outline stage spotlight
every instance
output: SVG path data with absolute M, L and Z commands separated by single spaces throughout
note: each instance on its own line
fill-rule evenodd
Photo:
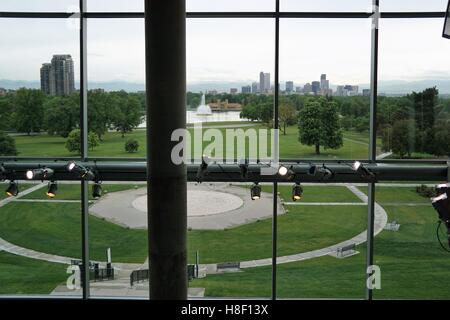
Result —
M 251 199 L 253 200 L 257 200 L 261 198 L 261 188 L 259 184 L 258 183 L 254 183 L 251 188 Z
M 240 169 L 241 179 L 246 180 L 248 177 L 248 160 L 246 159 L 244 160 L 240 160 L 239 167 Z
M 100 183 L 99 182 L 95 182 L 92 188 L 92 195 L 94 199 L 97 199 L 101 197 L 102 195 L 102 188 Z
M 69 162 L 67 166 L 67 170 L 70 172 L 72 172 L 78 174 L 82 179 L 87 180 L 93 180 L 95 177 L 94 173 L 89 169 L 85 167 L 75 163 L 76 162 Z
M 292 190 L 292 199 L 294 202 L 302 199 L 303 189 L 300 183 L 295 183 Z
M 206 176 L 208 172 L 207 171 L 208 165 L 210 161 L 210 160 L 207 156 L 203 155 L 202 158 L 202 162 L 199 167 L 197 173 L 197 182 L 200 183 L 203 181 L 205 174 Z
M 351 165 L 352 169 L 358 173 L 361 177 L 371 181 L 373 181 L 376 177 L 374 173 L 365 167 L 363 165 L 360 161 L 356 161 Z
M 26 178 L 29 180 L 34 180 L 32 179 L 39 180 L 45 180 L 53 176 L 54 172 L 55 171 L 49 168 L 40 168 L 38 169 L 33 169 L 27 170 L 26 174 Z
M 58 189 L 57 182 L 53 181 L 52 181 L 48 183 L 48 189 L 46 193 L 46 195 L 50 198 L 54 198 Z
M 11 179 L 9 186 L 6 191 L 6 195 L 9 197 L 14 197 L 18 195 L 19 193 L 19 188 L 17 183 L 12 180 Z
M 280 165 L 278 169 L 278 174 L 281 176 L 287 176 L 287 179 L 291 179 L 294 175 L 295 177 L 295 173 L 292 169 L 292 166 L 288 168 L 286 166 L 282 165 Z
M 308 175 L 314 176 L 322 180 L 326 180 L 330 179 L 333 175 L 333 172 L 323 164 L 322 167 L 320 167 L 316 165 L 311 164 L 309 169 L 308 171 Z

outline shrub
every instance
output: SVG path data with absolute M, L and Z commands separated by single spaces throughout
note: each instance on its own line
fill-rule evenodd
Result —
M 16 148 L 15 141 L 12 137 L 0 131 L 0 156 L 16 156 L 18 153 Z
M 137 152 L 139 147 L 139 142 L 135 139 L 128 139 L 125 144 L 125 148 L 126 152 L 131 153 Z
M 436 196 L 436 193 L 435 188 L 429 187 L 425 185 L 422 184 L 422 185 L 416 187 L 416 192 L 423 197 L 431 198 Z
M 80 130 L 78 129 L 73 129 L 69 134 L 68 138 L 66 142 L 66 147 L 69 151 L 70 152 L 77 152 L 79 155 L 81 152 L 81 143 Z M 92 150 L 99 145 L 99 139 L 98 135 L 92 132 L 88 132 L 88 147 L 91 151 Z

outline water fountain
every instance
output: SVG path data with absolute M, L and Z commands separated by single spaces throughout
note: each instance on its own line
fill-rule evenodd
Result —
M 206 104 L 205 99 L 205 94 L 202 95 L 201 103 L 197 109 L 196 114 L 196 115 L 203 116 L 207 116 L 212 115 L 212 112 L 210 106 Z

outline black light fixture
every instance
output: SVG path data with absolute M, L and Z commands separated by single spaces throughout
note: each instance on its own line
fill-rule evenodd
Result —
M 261 198 L 261 187 L 258 183 L 254 183 L 251 188 L 251 199 L 253 200 L 257 200 Z
M 300 183 L 298 182 L 296 182 L 293 187 L 292 190 L 292 200 L 295 201 L 293 202 L 298 201 L 302 199 L 303 192 L 303 189 Z
M 444 193 L 448 193 L 450 190 L 450 183 L 446 183 L 444 184 L 440 184 L 436 185 L 435 189 L 437 194 L 439 195 Z
M 207 156 L 203 155 L 202 158 L 202 162 L 199 167 L 197 173 L 197 182 L 200 183 L 203 181 L 205 175 L 207 175 L 207 170 L 210 160 Z
M 290 179 L 295 176 L 295 171 L 294 173 L 293 168 L 291 165 L 289 168 L 283 165 L 280 165 L 278 169 L 278 174 L 281 176 L 285 176 L 289 179 Z
M 450 0 L 449 1 L 447 7 L 446 16 L 444 22 L 443 33 L 443 37 L 450 39 Z
M 80 177 L 81 178 L 85 180 L 92 180 L 95 178 L 95 174 L 89 169 L 85 167 L 74 162 L 69 162 L 67 166 L 67 169 L 70 173 L 71 172 L 78 174 Z
M 242 180 L 246 180 L 248 177 L 248 159 L 244 159 L 246 160 L 240 160 L 239 163 L 240 172 L 241 178 Z
M 101 183 L 97 181 L 93 184 L 92 191 L 92 197 L 95 199 L 97 199 L 101 197 L 103 192 L 102 189 Z
M 56 195 L 58 188 L 57 182 L 53 181 L 52 181 L 48 183 L 48 189 L 46 193 L 46 195 L 50 198 L 54 198 Z
M 311 164 L 307 174 L 318 178 L 321 180 L 328 180 L 333 176 L 333 172 L 323 164 L 321 167 L 313 164 Z
M 9 185 L 6 191 L 6 195 L 9 197 L 14 197 L 18 195 L 19 194 L 19 190 L 18 183 L 14 182 L 16 181 L 11 180 Z
M 26 171 L 26 178 L 29 180 L 45 180 L 53 176 L 54 172 L 54 170 L 49 168 L 40 168 L 36 169 L 31 169 Z
M 375 180 L 376 177 L 374 173 L 367 168 L 359 161 L 355 161 L 352 165 L 352 169 L 358 173 L 361 177 L 371 181 Z

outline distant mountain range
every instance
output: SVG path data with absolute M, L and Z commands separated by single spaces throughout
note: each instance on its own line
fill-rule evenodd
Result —
M 396 80 L 390 81 L 380 81 L 378 88 L 379 93 L 384 93 L 388 95 L 398 95 L 410 93 L 413 91 L 419 91 L 425 88 L 436 86 L 439 90 L 441 94 L 450 94 L 450 79 L 448 80 L 431 80 L 409 81 Z M 187 86 L 188 91 L 195 92 L 215 90 L 222 92 L 229 92 L 230 88 L 238 88 L 239 91 L 243 86 L 252 84 L 249 82 L 215 82 L 210 82 L 188 83 Z M 113 91 L 124 90 L 130 92 L 145 91 L 145 83 L 138 83 L 122 81 L 100 82 L 89 81 L 89 89 L 95 89 L 100 88 L 109 91 Z M 0 88 L 11 89 L 17 89 L 22 87 L 31 88 L 40 88 L 40 82 L 36 81 L 14 80 L 0 79 Z M 369 84 L 359 84 L 360 90 L 364 88 L 369 88 Z M 335 88 L 337 86 L 332 84 L 331 87 Z M 282 89 L 284 85 L 282 81 Z

